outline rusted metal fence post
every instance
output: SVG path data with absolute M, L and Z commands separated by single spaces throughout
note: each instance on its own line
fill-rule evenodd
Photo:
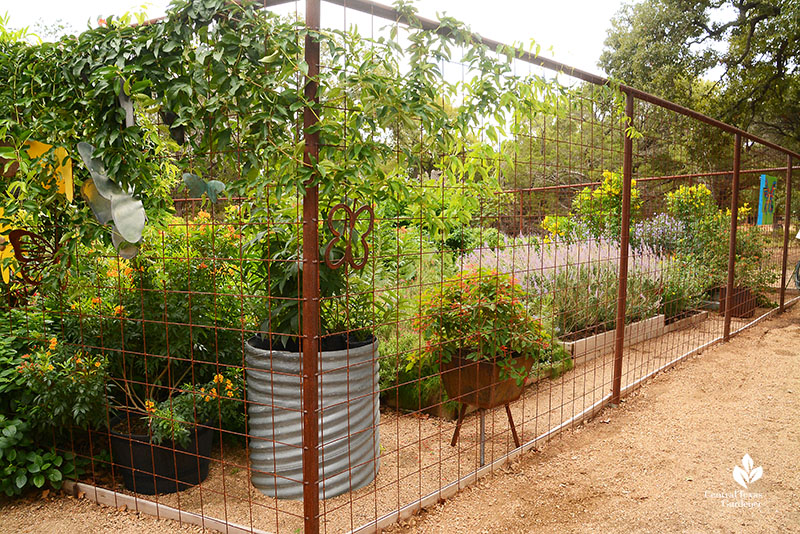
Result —
M 633 146 L 632 139 L 626 129 L 624 136 L 622 208 L 620 232 L 620 256 L 619 261 L 615 348 L 614 366 L 613 371 L 611 405 L 618 405 L 620 401 L 625 324 L 628 273 L 628 263 L 632 173 L 632 160 Z M 633 127 L 634 98 L 630 93 L 626 93 L 626 122 L 629 127 Z
M 782 254 L 782 260 L 780 300 L 779 312 L 785 311 L 785 295 L 787 272 L 788 248 L 788 244 L 790 228 L 791 212 L 792 173 L 793 159 L 791 155 L 787 155 L 786 184 L 785 182 L 786 200 L 784 219 L 784 230 Z
M 728 341 L 730 337 L 730 330 L 734 299 L 733 298 L 735 276 L 735 266 L 736 244 L 738 221 L 738 208 L 739 186 L 741 155 L 741 135 L 737 133 L 735 137 L 732 192 L 731 203 L 731 214 L 729 248 L 728 273 L 725 297 L 725 312 L 724 321 L 723 340 Z
M 318 534 L 320 530 L 319 505 L 319 458 L 318 405 L 319 305 L 319 283 L 318 186 L 307 183 L 303 204 L 303 247 L 302 304 L 302 374 L 303 419 L 302 462 L 303 486 L 304 534 Z M 305 141 L 304 164 L 308 166 L 316 162 L 319 154 L 319 134 L 308 130 L 318 122 L 318 110 L 314 108 L 317 101 L 320 48 L 319 43 L 313 35 L 307 35 L 305 39 L 305 60 L 308 66 L 304 94 L 309 103 L 304 110 L 304 137 Z M 309 30 L 318 30 L 320 26 L 320 0 L 306 0 L 306 23 Z

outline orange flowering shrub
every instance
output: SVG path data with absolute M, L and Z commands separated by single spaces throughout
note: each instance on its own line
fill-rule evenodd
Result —
M 106 401 L 107 361 L 104 357 L 88 353 L 63 344 L 55 336 L 42 343 L 31 352 L 22 356 L 22 362 L 17 369 L 33 396 L 29 405 L 28 414 L 36 426 L 54 426 L 60 428 L 68 428 L 74 425 L 83 428 L 102 426 L 106 419 Z
M 221 425 L 227 429 L 240 432 L 244 432 L 244 414 L 243 403 L 244 381 L 241 369 L 230 368 L 222 373 L 216 373 L 208 383 L 200 385 L 183 384 L 180 391 L 167 400 L 156 402 L 149 399 L 145 401 L 148 422 L 152 443 L 159 444 L 165 441 L 173 440 L 186 448 L 191 438 L 191 427 L 197 423 L 214 425 Z
M 519 284 L 509 275 L 486 269 L 476 269 L 461 272 L 425 294 L 413 322 L 415 329 L 425 337 L 426 341 L 420 358 L 433 358 L 448 361 L 460 350 L 468 359 L 475 361 L 484 360 L 493 361 L 500 366 L 501 377 L 514 377 L 519 384 L 526 378 L 527 373 L 521 360 L 531 358 L 537 363 L 551 360 L 555 353 L 564 352 L 559 346 L 555 346 L 551 337 L 544 329 L 541 322 L 530 313 L 524 302 L 524 294 Z

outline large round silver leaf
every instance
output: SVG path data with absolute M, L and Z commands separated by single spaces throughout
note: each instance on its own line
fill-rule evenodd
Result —
M 93 180 L 88 178 L 81 187 L 81 193 L 84 199 L 89 205 L 96 219 L 102 224 L 106 224 L 112 220 L 112 206 L 110 201 L 100 195 Z
M 120 106 L 125 114 L 125 127 L 127 128 L 135 125 L 133 104 L 131 98 L 125 91 L 125 83 L 123 79 L 119 79 L 120 86 L 119 97 L 118 97 Z
M 139 243 L 131 243 L 125 240 L 120 234 L 116 226 L 112 224 L 112 244 L 121 258 L 128 259 L 132 259 L 139 253 Z
M 209 199 L 212 203 L 217 203 L 218 199 L 220 193 L 224 191 L 226 187 L 225 184 L 217 180 L 212 180 L 207 183 L 206 189 L 207 188 L 206 192 Z
M 83 161 L 90 173 L 101 196 L 108 200 L 112 200 L 114 195 L 123 194 L 122 189 L 113 181 L 107 175 L 103 163 L 99 160 L 91 157 L 95 149 L 93 145 L 82 141 L 78 145 L 78 151 Z
M 206 191 L 206 184 L 204 180 L 198 176 L 192 173 L 184 173 L 182 176 L 183 180 L 187 187 L 193 199 L 194 198 L 200 198 Z
M 195 174 L 189 173 L 183 173 L 183 180 L 193 198 L 201 198 L 204 193 L 212 203 L 217 203 L 219 194 L 224 191 L 226 187 L 225 184 L 217 180 L 212 180 L 207 182 Z
M 141 240 L 142 234 L 146 220 L 145 211 L 141 201 L 126 193 L 114 195 L 111 201 L 111 208 L 113 220 L 120 235 L 127 241 L 131 243 L 135 243 Z

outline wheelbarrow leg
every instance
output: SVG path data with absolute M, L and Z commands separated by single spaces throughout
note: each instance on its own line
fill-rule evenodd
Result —
M 455 447 L 457 443 L 459 437 L 460 429 L 462 425 L 465 416 L 467 405 L 463 403 L 461 403 L 459 414 L 456 427 L 453 435 L 451 441 L 451 447 Z
M 520 446 L 520 440 L 516 430 L 509 404 L 506 404 L 505 407 L 506 412 L 512 433 L 515 445 L 518 449 Z

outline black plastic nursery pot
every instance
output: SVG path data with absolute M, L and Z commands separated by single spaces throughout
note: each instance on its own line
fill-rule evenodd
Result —
M 203 481 L 208 475 L 213 437 L 212 428 L 195 426 L 191 432 L 191 441 L 185 449 L 170 441 L 165 441 L 158 445 L 150 443 L 149 436 L 144 434 L 124 434 L 113 430 L 109 432 L 112 459 L 116 472 L 122 475 L 125 488 L 139 494 L 151 495 L 173 493 L 184 490 Z

